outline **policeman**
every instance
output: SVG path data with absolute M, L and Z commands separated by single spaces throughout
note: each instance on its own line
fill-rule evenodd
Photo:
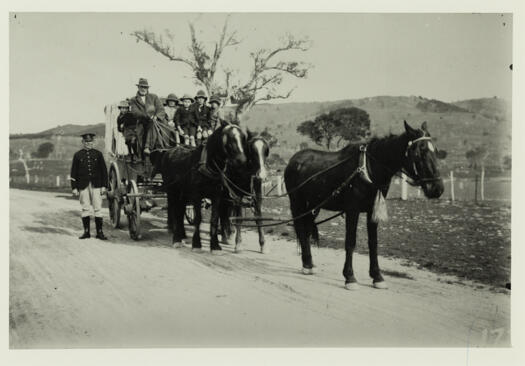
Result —
M 84 230 L 84 234 L 78 238 L 83 239 L 90 238 L 90 220 L 91 208 L 93 208 L 97 233 L 96 238 L 103 240 L 107 240 L 103 233 L 102 229 L 103 223 L 101 209 L 102 199 L 101 195 L 105 194 L 108 183 L 107 170 L 103 155 L 101 152 L 93 148 L 94 139 L 95 133 L 87 133 L 82 135 L 83 149 L 75 153 L 72 163 L 71 172 L 71 185 L 73 195 L 80 197 L 81 213 Z

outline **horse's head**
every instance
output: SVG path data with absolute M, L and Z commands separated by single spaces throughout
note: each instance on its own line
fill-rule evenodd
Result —
M 259 179 L 263 180 L 267 177 L 268 173 L 266 167 L 266 161 L 269 155 L 269 145 L 265 139 L 260 136 L 253 134 L 251 131 L 247 130 L 247 142 L 246 153 L 248 161 L 247 162 L 250 169 L 255 172 L 255 177 Z
M 433 144 L 427 128 L 427 123 L 423 122 L 421 129 L 414 129 L 408 125 L 407 121 L 403 121 L 408 139 L 408 142 L 403 163 L 403 169 L 404 173 L 415 181 L 422 188 L 424 193 L 427 198 L 439 198 L 442 194 L 444 190 L 444 185 L 438 167 L 438 152 Z
M 226 161 L 233 166 L 239 166 L 246 163 L 247 159 L 245 150 L 246 142 L 246 136 L 238 125 L 230 124 L 225 126 L 221 130 L 221 138 L 220 142 L 224 156 Z

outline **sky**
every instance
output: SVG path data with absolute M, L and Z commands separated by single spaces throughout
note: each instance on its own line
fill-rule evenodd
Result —
M 449 102 L 466 99 L 497 96 L 511 101 L 512 83 L 512 14 L 436 14 L 282 13 L 232 13 L 230 17 L 230 27 L 238 32 L 241 43 L 225 52 L 222 66 L 237 70 L 241 78 L 249 72 L 249 53 L 261 47 L 272 48 L 279 44 L 279 38 L 288 32 L 298 36 L 306 36 L 312 41 L 309 51 L 290 54 L 292 58 L 313 65 L 306 80 L 288 79 L 283 83 L 283 91 L 295 88 L 289 102 L 325 101 L 369 97 L 379 95 L 419 95 Z M 212 47 L 227 15 L 219 13 L 11 13 L 9 29 L 10 133 L 37 132 L 67 123 L 88 124 L 104 122 L 104 106 L 135 95 L 138 78 L 148 78 L 151 92 L 163 97 L 172 92 L 178 95 L 195 93 L 200 87 L 194 83 L 189 68 L 183 64 L 170 61 L 130 36 L 131 31 L 145 29 L 161 32 L 168 28 L 175 36 L 174 43 L 178 53 L 186 56 L 189 37 L 188 22 L 193 22 L 207 47 Z

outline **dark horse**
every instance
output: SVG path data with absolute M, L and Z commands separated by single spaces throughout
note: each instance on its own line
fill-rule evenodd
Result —
M 242 166 L 246 164 L 246 157 L 244 149 L 246 145 L 246 136 L 237 125 L 224 125 L 218 129 L 209 137 L 206 145 L 195 148 L 189 148 L 181 146 L 151 156 L 157 171 L 161 172 L 168 199 L 168 228 L 173 234 L 172 240 L 174 247 L 180 247 L 185 236 L 184 225 L 184 214 L 187 203 L 193 204 L 195 214 L 194 221 L 195 229 L 192 240 L 192 249 L 201 249 L 200 224 L 202 220 L 201 211 L 201 203 L 203 198 L 211 199 L 210 242 L 210 251 L 222 250 L 219 244 L 217 234 L 219 210 L 223 196 L 221 173 L 231 167 Z M 206 151 L 206 168 L 203 173 L 199 168 L 199 161 L 205 147 Z
M 250 205 L 253 209 L 256 217 L 261 217 L 262 191 L 262 182 L 267 176 L 266 161 L 269 154 L 269 146 L 265 139 L 247 130 L 247 141 L 245 149 L 247 159 L 246 164 L 236 167 L 228 166 L 226 173 L 225 192 L 225 196 L 222 202 L 221 211 L 221 220 L 222 234 L 225 241 L 229 241 L 229 238 L 232 232 L 229 219 L 230 214 L 239 217 L 242 215 L 242 207 L 241 200 L 247 196 L 250 200 Z M 240 245 L 242 241 L 240 221 L 236 224 L 235 252 L 240 251 Z M 265 253 L 264 244 L 265 244 L 264 233 L 262 227 L 258 226 L 259 241 L 261 253 Z M 255 220 L 258 225 L 262 224 L 262 220 Z
M 382 138 L 374 138 L 365 145 L 351 144 L 336 152 L 325 152 L 308 149 L 298 152 L 292 157 L 285 170 L 284 177 L 289 196 L 292 214 L 297 237 L 301 245 L 303 273 L 313 274 L 313 265 L 309 239 L 318 235 L 313 212 L 319 208 L 334 211 L 341 211 L 345 212 L 346 228 L 346 236 L 345 240 L 346 258 L 343 271 L 345 279 L 345 287 L 352 290 L 358 288 L 352 265 L 352 258 L 356 243 L 356 231 L 360 212 L 366 212 L 370 264 L 369 271 L 375 288 L 387 288 L 379 267 L 377 249 L 377 223 L 372 218 L 374 203 L 379 190 L 383 196 L 387 194 L 392 177 L 400 170 L 422 188 L 426 198 L 439 198 L 445 189 L 439 173 L 436 152 L 424 121 L 420 130 L 412 129 L 405 121 L 405 132 L 399 135 L 392 135 Z M 319 172 L 319 174 L 299 188 L 300 184 Z

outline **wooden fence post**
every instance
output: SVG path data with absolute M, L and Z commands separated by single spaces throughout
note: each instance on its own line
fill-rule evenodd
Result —
M 37 175 L 35 175 L 34 178 L 34 183 L 37 184 L 38 184 L 39 179 Z
M 281 176 L 281 182 L 282 190 L 283 194 L 287 194 L 285 193 L 287 192 L 285 183 L 284 178 L 285 177 Z
M 402 175 L 401 182 L 401 199 L 403 200 L 407 200 L 407 183 L 405 179 L 404 180 L 404 175 Z
M 455 200 L 454 182 L 454 174 L 452 170 L 450 172 L 450 185 L 451 199 L 453 203 Z
M 276 175 L 276 181 L 277 195 L 281 195 L 282 193 L 281 178 L 282 177 L 278 175 L 277 177 Z
M 476 172 L 475 177 L 475 184 L 474 197 L 474 201 L 477 202 L 477 198 L 478 184 L 478 175 Z
M 60 176 L 56 176 L 56 186 L 59 187 L 60 185 Z
M 481 169 L 480 187 L 480 197 L 483 202 L 484 200 L 484 186 L 485 172 L 485 168 L 483 165 Z

